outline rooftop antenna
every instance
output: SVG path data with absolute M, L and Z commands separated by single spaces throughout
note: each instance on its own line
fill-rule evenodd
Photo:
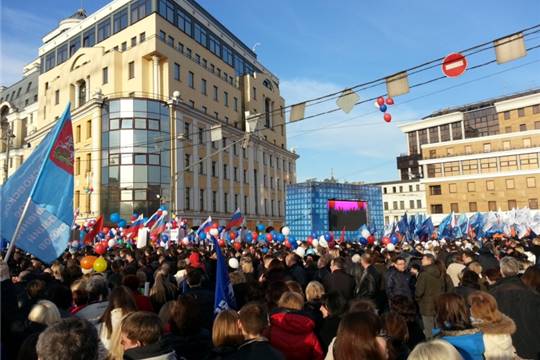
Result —
M 254 52 L 256 51 L 256 47 L 262 45 L 260 42 L 258 42 L 254 44 L 252 48 L 253 53 Z

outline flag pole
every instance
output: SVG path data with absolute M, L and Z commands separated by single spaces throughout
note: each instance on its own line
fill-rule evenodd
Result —
M 10 243 L 8 249 L 8 250 L 4 259 L 4 262 L 7 263 L 15 247 L 15 244 L 22 224 L 22 220 L 23 220 L 27 212 L 31 200 L 31 196 L 29 196 L 26 202 L 21 215 L 18 222 Z

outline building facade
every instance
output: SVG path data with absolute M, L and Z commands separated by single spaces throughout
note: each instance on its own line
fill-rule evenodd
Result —
M 537 210 L 540 199 L 540 89 L 485 101 L 436 113 L 417 122 L 401 126 L 402 131 L 407 134 L 409 154 L 419 157 L 418 164 L 423 175 L 421 182 L 426 188 L 427 209 L 436 221 L 452 211 L 459 213 L 467 213 L 503 210 L 526 207 Z
M 410 180 L 392 181 L 375 184 L 381 187 L 382 191 L 382 196 L 384 215 L 384 223 L 385 225 L 398 222 L 405 213 L 412 216 L 427 215 L 425 189 L 425 185 L 418 180 Z
M 22 79 L 8 87 L 4 86 L 0 87 L 0 185 L 20 166 L 25 158 L 26 149 L 29 145 L 27 138 L 30 134 L 36 131 L 37 127 L 38 91 L 39 59 L 25 66 Z
M 238 207 L 250 222 L 261 221 L 276 225 L 281 224 L 285 213 L 285 186 L 295 182 L 295 163 L 297 155 L 287 150 L 283 108 L 284 101 L 279 92 L 279 80 L 258 61 L 256 55 L 224 26 L 193 0 L 115 0 L 89 16 L 80 11 L 59 23 L 59 27 L 44 37 L 44 44 L 40 47 L 41 71 L 39 78 L 38 132 L 34 134 L 32 141 L 39 141 L 53 125 L 67 103 L 71 101 L 75 148 L 75 207 L 79 209 L 81 219 L 118 212 L 125 218 L 137 212 L 151 213 L 162 204 L 168 205 L 172 212 L 197 222 L 211 214 L 220 222 L 225 222 Z M 248 134 L 247 118 L 258 119 L 257 130 Z M 216 139 L 213 134 L 216 129 L 222 134 Z
M 286 201 L 286 223 L 290 228 L 292 234 L 300 239 L 304 239 L 314 232 L 319 236 L 329 231 L 329 208 L 328 203 L 330 199 L 345 200 L 367 201 L 367 226 L 375 231 L 379 237 L 383 230 L 383 208 L 381 187 L 374 185 L 366 185 L 346 184 L 329 181 L 323 182 L 310 181 L 302 183 L 294 184 L 287 186 Z M 358 239 L 358 230 L 345 231 L 345 239 Z M 341 230 L 335 232 L 336 237 L 341 236 Z

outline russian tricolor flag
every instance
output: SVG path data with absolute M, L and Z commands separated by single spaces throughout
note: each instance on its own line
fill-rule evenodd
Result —
M 150 237 L 153 239 L 157 239 L 159 235 L 165 231 L 166 229 L 166 225 L 167 221 L 166 220 L 167 212 L 163 210 L 162 214 L 152 227 L 150 233 Z
M 212 220 L 210 215 L 199 227 L 197 231 L 197 236 L 201 237 L 200 236 L 201 233 L 206 232 L 206 230 L 210 228 L 212 224 Z
M 241 212 L 240 213 L 240 209 L 237 209 L 233 214 L 228 224 L 226 225 L 225 230 L 227 230 L 227 231 L 233 228 L 233 227 L 237 227 L 241 226 L 244 220 L 244 218 Z
M 144 218 L 143 214 L 140 214 L 138 218 L 131 224 L 129 228 L 124 231 L 124 235 L 128 237 L 129 238 L 134 238 L 138 235 L 138 230 L 143 226 L 144 222 Z
M 150 216 L 144 224 L 145 228 L 146 227 L 152 228 L 162 215 L 163 211 L 162 209 L 158 209 L 152 216 Z

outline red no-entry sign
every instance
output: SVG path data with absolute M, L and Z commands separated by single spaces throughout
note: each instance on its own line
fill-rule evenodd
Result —
M 467 62 L 466 58 L 462 54 L 456 53 L 452 53 L 445 57 L 442 64 L 442 70 L 444 74 L 448 77 L 455 77 L 459 76 L 463 74 L 467 67 Z

